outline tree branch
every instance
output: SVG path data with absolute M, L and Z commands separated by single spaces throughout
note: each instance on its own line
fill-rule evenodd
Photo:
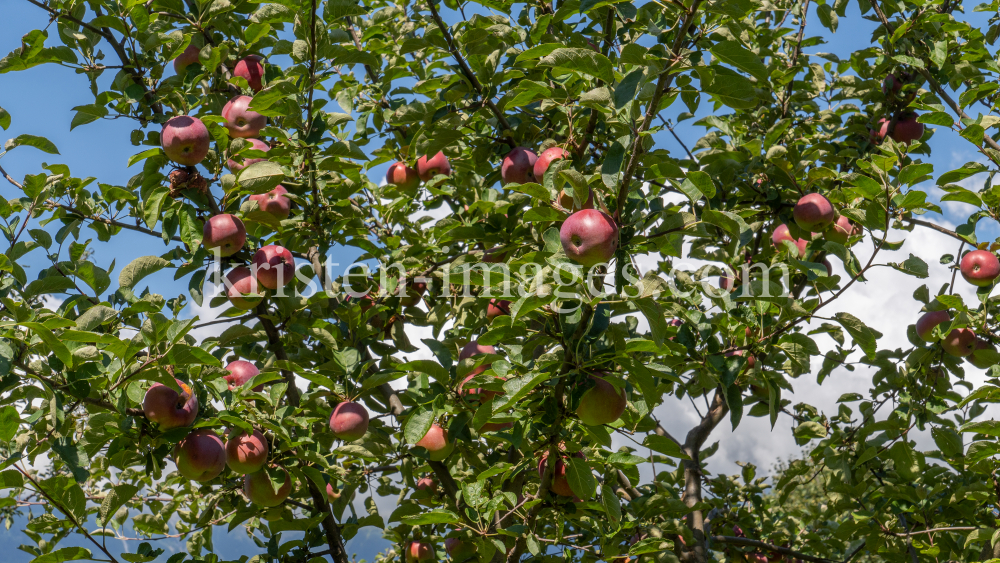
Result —
M 682 499 L 686 506 L 693 507 L 702 501 L 700 454 L 700 450 L 709 436 L 729 410 L 728 406 L 724 398 L 722 388 L 717 388 L 709 409 L 698 424 L 688 432 L 683 449 L 690 459 L 683 462 L 684 469 L 685 487 Z M 694 532 L 695 544 L 688 553 L 693 554 L 693 560 L 699 563 L 707 562 L 708 553 L 705 544 L 705 536 L 704 517 L 701 510 L 692 510 L 687 517 L 688 526 Z
M 479 96 L 489 108 L 497 119 L 499 124 L 505 131 L 511 129 L 510 125 L 500 110 L 492 100 L 485 95 L 482 86 L 458 49 L 450 32 L 438 13 L 433 0 L 427 0 L 427 4 L 434 20 L 442 33 L 449 47 L 449 50 L 458 63 L 462 72 L 469 81 Z M 513 145 L 513 141 L 509 143 Z
M 784 547 L 778 546 L 760 541 L 747 538 L 724 536 L 712 536 L 710 539 L 715 542 L 733 545 L 738 545 L 750 547 L 754 547 L 767 550 L 774 553 L 795 557 L 801 560 L 816 563 L 838 563 L 833 560 L 813 556 Z

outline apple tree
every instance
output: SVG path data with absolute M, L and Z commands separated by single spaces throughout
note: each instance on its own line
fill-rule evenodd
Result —
M 57 162 L 16 179 L 3 170 L 13 197 L 0 200 L 1 229 L 8 245 L 0 262 L 0 467 L 5 515 L 42 510 L 23 530 L 34 562 L 163 560 L 153 539 L 183 537 L 187 548 L 166 561 L 219 561 L 212 538 L 241 528 L 257 542 L 239 561 L 350 561 L 345 545 L 363 527 L 378 527 L 392 544 L 379 561 L 836 561 L 977 561 L 997 558 L 999 424 L 984 414 L 1000 396 L 993 283 L 1000 274 L 995 245 L 976 236 L 1000 212 L 994 44 L 1000 31 L 997 1 L 974 9 L 994 13 L 985 26 L 972 26 L 958 0 L 619 0 L 391 2 L 384 0 L 8 0 L 36 5 L 41 20 L 0 63 L 0 74 L 54 63 L 90 86 L 68 128 L 110 118 L 130 122 L 134 156 L 107 164 L 135 171 L 124 186 L 77 176 Z M 889 349 L 884 336 L 838 305 L 878 266 L 921 279 L 937 256 L 893 255 L 914 228 L 933 229 L 962 247 L 940 260 L 963 276 L 913 294 L 913 316 L 897 323 L 909 347 Z M 770 479 L 751 464 L 734 476 L 708 470 L 717 439 L 749 416 L 789 425 L 807 453 Z M 871 386 L 840 397 L 836 412 L 823 412 L 794 390 L 803 377 L 823 382 L 842 369 L 866 370 Z M 853 24 L 848 12 L 875 25 L 872 40 L 845 58 L 816 51 L 840 27 Z M 927 160 L 943 132 L 981 156 L 958 169 L 937 171 Z M 53 142 L 26 131 L 5 144 L 7 162 L 32 149 L 61 158 Z M 697 423 L 679 434 L 666 419 L 687 400 L 702 406 Z M 956 231 L 940 225 L 940 200 L 972 204 Z M 144 255 L 122 264 L 107 252 L 109 241 L 125 241 Z M 976 388 L 964 379 L 966 366 L 989 369 L 987 383 Z M 956 295 L 956 283 L 978 286 L 976 303 Z M 3 129 L 33 117 L 0 112 Z M 357 268 L 337 269 L 334 257 L 358 256 Z M 213 321 L 191 316 L 191 305 L 219 313 Z M 141 537 L 119 549 L 126 526 Z M 390 513 L 375 501 L 399 499 Z

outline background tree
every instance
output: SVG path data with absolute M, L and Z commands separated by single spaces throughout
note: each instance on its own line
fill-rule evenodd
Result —
M 959 2 L 859 2 L 857 9 L 877 26 L 873 41 L 847 59 L 810 51 L 824 39 L 806 32 L 810 13 L 832 34 L 849 3 L 721 1 L 397 4 L 379 1 L 25 0 L 52 19 L 0 62 L 0 74 L 54 62 L 88 78 L 94 102 L 76 107 L 71 129 L 102 119 L 132 119 L 136 174 L 122 187 L 76 176 L 57 163 L 17 179 L 0 170 L 21 195 L 0 204 L 8 247 L 0 264 L 2 485 L 10 491 L 6 506 L 44 506 L 25 531 L 37 563 L 72 560 L 148 561 L 167 556 L 147 542 L 125 553 L 108 547 L 126 522 L 144 538 L 184 537 L 187 549 L 167 561 L 214 560 L 213 530 L 243 526 L 257 543 L 256 561 L 349 561 L 344 543 L 365 526 L 380 527 L 394 546 L 383 560 L 641 560 L 972 561 L 995 557 L 997 423 L 983 414 L 998 394 L 994 282 L 1000 272 L 994 246 L 977 238 L 977 224 L 997 219 L 1000 197 L 992 182 L 1000 154 L 994 133 L 996 16 L 981 28 L 965 22 Z M 881 266 L 905 276 L 928 277 L 928 264 L 919 255 L 892 262 L 896 231 L 920 227 L 960 241 L 950 285 L 917 289 L 907 348 L 879 347 L 884 335 L 834 305 Z M 745 416 L 790 419 L 807 454 L 768 483 L 751 464 L 736 477 L 706 470 L 720 428 L 738 426 Z M 871 389 L 843 395 L 836 414 L 791 399 L 804 374 L 822 381 L 840 367 L 870 369 Z M 927 162 L 937 132 L 951 129 L 982 158 L 945 172 Z M 705 406 L 694 425 L 676 438 L 660 421 L 657 407 L 685 397 Z M 332 250 L 353 246 L 378 272 L 348 277 L 328 264 Z M 124 236 L 150 253 L 125 265 L 98 257 L 101 244 Z M 182 314 L 191 302 L 226 307 L 211 338 L 193 336 L 208 324 Z M 974 209 L 954 231 L 919 216 L 942 211 L 941 202 L 963 202 Z M 46 138 L 22 133 L 6 144 L 5 151 L 59 153 Z M 707 132 L 693 143 L 676 136 L 673 123 L 693 119 Z M 157 285 L 171 269 L 188 294 L 168 298 Z M 991 376 L 978 387 L 964 380 L 962 357 Z M 426 358 L 406 361 L 419 331 L 428 331 Z M 401 498 L 391 515 L 378 512 L 376 497 Z M 675 135 L 682 153 L 656 145 L 664 130 Z M 484 275 L 483 264 L 504 264 L 514 276 Z M 587 281 L 567 277 L 573 266 L 596 267 Z M 971 305 L 955 289 L 967 283 L 979 288 Z M 367 173 L 391 161 L 386 183 Z M 214 274 L 226 277 L 223 295 L 212 295 Z M 70 535 L 82 536 L 87 547 L 59 545 Z M 824 503 L 810 505 L 803 492 L 822 491 Z M 28 260 L 45 260 L 31 280 Z

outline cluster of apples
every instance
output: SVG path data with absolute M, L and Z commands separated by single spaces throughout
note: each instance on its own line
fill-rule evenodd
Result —
M 995 352 L 995 348 L 987 341 L 978 337 L 973 329 L 967 328 L 951 329 L 940 342 L 945 352 L 958 357 L 964 357 L 973 365 L 984 370 L 992 366 L 992 354 L 985 351 Z M 994 253 L 982 248 L 965 253 L 960 262 L 960 271 L 964 279 L 972 285 L 979 287 L 988 287 L 994 284 L 1000 275 L 1000 261 Z M 950 323 L 952 317 L 947 310 L 928 311 L 918 319 L 915 326 L 918 337 L 927 342 L 934 342 L 938 340 L 934 334 L 934 328 L 943 323 Z
M 466 561 L 476 556 L 477 548 L 475 544 L 457 537 L 450 537 L 445 539 L 444 544 L 445 550 L 448 555 L 453 561 L 458 562 Z M 406 563 L 423 563 L 437 560 L 433 544 L 425 541 L 418 540 L 414 540 L 407 545 L 404 555 L 404 559 Z
M 226 274 L 232 287 L 227 294 L 233 306 L 242 309 L 252 309 L 260 299 L 253 297 L 259 295 L 258 286 L 273 290 L 294 280 L 294 259 L 288 250 L 278 245 L 267 245 L 253 255 L 253 270 L 241 265 Z M 202 162 L 209 152 L 211 138 L 205 124 L 198 117 L 183 115 L 171 118 L 164 123 L 161 133 L 161 145 L 168 158 L 179 165 L 192 167 Z M 257 137 L 266 125 L 266 117 L 249 108 L 252 97 L 238 94 L 226 104 L 221 113 L 230 137 L 248 140 L 252 150 L 267 153 L 271 148 Z M 217 251 L 221 257 L 229 257 L 242 250 L 246 242 L 246 229 L 239 217 L 231 214 L 218 214 L 205 221 L 203 232 L 203 244 L 209 251 Z M 284 187 L 279 185 L 267 193 L 250 195 L 249 199 L 257 202 L 260 210 L 271 215 L 277 220 L 287 219 L 291 210 L 291 202 Z M 253 91 L 261 90 L 264 70 L 262 57 L 252 55 L 238 61 L 232 74 L 245 78 Z M 190 45 L 173 63 L 179 75 L 190 65 L 198 61 L 198 49 Z M 266 160 L 266 158 L 250 158 L 239 160 L 229 159 L 226 164 L 234 174 L 254 163 Z
M 903 93 L 904 86 L 912 81 L 912 75 L 902 71 L 898 77 L 894 74 L 889 74 L 883 82 L 881 91 L 892 100 L 903 106 L 904 109 L 896 113 L 896 122 L 890 137 L 897 142 L 908 144 L 921 138 L 924 133 L 924 125 L 917 121 L 918 113 L 905 109 L 915 98 L 917 92 L 911 88 L 908 92 Z M 870 141 L 875 144 L 879 144 L 886 138 L 892 119 L 881 118 L 874 129 L 870 133 Z
M 275 491 L 265 469 L 270 445 L 259 430 L 248 433 L 242 430 L 228 431 L 225 445 L 213 429 L 201 428 L 192 431 L 175 445 L 173 452 L 173 457 L 179 473 L 186 478 L 202 483 L 210 481 L 220 475 L 227 466 L 234 472 L 244 476 L 244 493 L 251 502 L 266 507 L 278 506 L 291 493 L 291 480 L 286 471 L 283 485 Z M 191 426 L 197 417 L 199 406 L 197 398 L 186 383 L 175 379 L 181 393 L 168 386 L 156 382 L 147 390 L 142 405 L 144 414 L 149 421 L 158 423 L 162 430 Z M 237 359 L 226 367 L 230 374 L 224 377 L 231 390 L 248 383 L 259 371 L 252 363 Z
M 254 429 L 250 434 L 243 430 L 227 430 L 225 445 L 213 429 L 200 428 L 192 431 L 177 443 L 173 450 L 173 457 L 179 473 L 186 478 L 202 483 L 208 482 L 219 476 L 227 466 L 234 472 L 244 476 L 243 494 L 253 503 L 265 507 L 279 506 L 292 492 L 292 480 L 287 471 L 278 467 L 284 475 L 282 485 L 275 490 L 265 468 L 269 453 L 269 444 L 262 432 Z M 144 396 L 142 407 L 145 417 L 151 422 L 157 423 L 162 430 L 192 426 L 199 412 L 198 400 L 189 386 L 179 379 L 175 379 L 181 393 L 162 383 L 153 383 Z M 368 429 L 370 415 L 362 405 L 348 400 L 337 404 L 330 417 L 329 425 L 335 436 L 345 441 L 354 441 L 364 436 Z M 244 386 L 260 373 L 257 367 L 245 360 L 234 360 L 225 367 L 230 374 L 223 377 L 229 390 L 234 391 Z M 326 493 L 333 499 L 339 495 L 328 483 Z M 252 388 L 254 392 L 263 391 L 263 385 Z

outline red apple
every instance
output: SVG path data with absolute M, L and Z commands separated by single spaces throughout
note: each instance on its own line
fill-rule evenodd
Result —
M 883 94 L 891 97 L 900 99 L 903 103 L 908 104 L 912 102 L 915 98 L 917 93 L 915 89 L 911 92 L 901 97 L 899 95 L 904 86 L 912 80 L 910 73 L 902 72 L 898 78 L 895 74 L 890 73 L 883 82 L 882 87 Z
M 818 193 L 810 193 L 800 198 L 793 209 L 793 216 L 798 226 L 804 230 L 812 232 L 822 232 L 833 223 L 836 217 L 835 209 L 827 198 Z
M 503 251 L 501 247 L 494 247 L 484 252 L 483 262 L 488 263 L 497 263 L 506 262 L 510 251 Z
M 175 379 L 176 384 L 182 389 L 180 393 L 168 386 L 158 383 L 153 383 L 144 396 L 142 406 L 144 415 L 149 421 L 158 423 L 162 430 L 192 425 L 197 416 L 199 408 L 197 399 L 190 387 L 182 381 Z
M 982 287 L 991 286 L 1000 274 L 1000 263 L 995 254 L 986 250 L 974 250 L 964 255 L 960 264 L 960 268 L 963 278 L 969 283 L 975 286 Z
M 584 209 L 569 216 L 564 222 L 560 230 L 560 238 L 564 251 L 569 258 L 587 268 L 607 262 L 614 256 L 618 243 L 618 228 L 613 219 L 604 212 L 592 209 Z
M 731 293 L 739 287 L 740 283 L 738 274 L 732 275 L 728 274 L 721 275 L 718 279 L 719 287 L 725 291 Z
M 600 426 L 606 424 L 610 424 L 619 419 L 627 407 L 627 401 L 624 390 L 619 389 L 604 379 L 606 374 L 596 373 L 590 376 L 590 382 L 593 386 L 586 391 L 580 399 L 576 414 L 583 423 L 589 426 Z
M 335 489 L 331 482 L 326 485 L 326 491 L 327 497 L 329 502 L 333 503 L 340 499 L 342 493 Z
M 279 483 L 277 490 L 272 484 L 267 471 L 261 470 L 245 476 L 243 489 L 246 497 L 254 504 L 265 507 L 274 507 L 280 505 L 290 495 L 292 488 L 292 478 L 283 468 L 284 481 Z
M 404 296 L 400 300 L 401 305 L 405 307 L 411 307 L 417 305 L 420 301 L 427 288 L 427 284 L 424 282 L 409 281 L 406 285 L 406 291 Z
M 229 272 L 226 276 L 228 283 L 227 296 L 231 304 L 238 309 L 247 310 L 254 309 L 262 298 L 263 290 L 252 275 L 250 269 L 244 266 L 238 266 Z
M 798 257 L 803 258 L 806 252 L 807 241 L 803 239 L 793 239 L 787 225 L 782 224 L 777 227 L 772 235 L 772 242 L 775 247 L 780 250 L 785 249 L 781 242 L 786 240 L 794 243 L 798 250 Z
M 231 137 L 244 138 L 254 138 L 259 136 L 260 132 L 266 125 L 267 121 L 266 117 L 250 109 L 249 105 L 252 100 L 251 96 L 239 95 L 230 100 L 224 107 L 222 111 L 222 116 L 226 121 L 225 125 Z
M 556 461 L 552 477 L 552 481 L 550 491 L 560 496 L 569 497 L 576 497 L 569 484 L 567 476 L 567 466 L 561 458 Z M 538 469 L 538 474 L 540 479 L 544 477 L 544 473 L 546 469 L 548 460 L 548 453 L 546 450 L 539 462 Z
M 859 230 L 847 217 L 840 215 L 832 225 L 824 231 L 824 236 L 825 240 L 843 245 L 847 244 L 850 238 L 858 234 Z
M 488 345 L 481 345 L 476 341 L 471 341 L 464 346 L 460 352 L 459 357 L 460 361 L 479 355 L 488 354 L 496 354 L 495 347 Z M 475 368 L 469 372 L 465 380 L 465 382 L 489 369 L 492 364 L 488 363 Z M 479 389 L 471 390 L 465 390 L 465 393 L 472 394 L 478 393 Z
M 209 153 L 211 138 L 205 125 L 199 118 L 185 115 L 172 117 L 164 123 L 161 132 L 161 145 L 167 157 L 175 163 L 187 166 L 194 166 L 200 163 Z
M 178 472 L 186 478 L 199 482 L 206 482 L 216 478 L 226 467 L 226 450 L 221 440 L 212 430 L 203 428 L 191 432 L 176 445 L 173 451 L 173 455 Z
M 933 335 L 933 329 L 937 326 L 942 323 L 950 322 L 951 318 L 949 314 L 945 309 L 940 311 L 931 311 L 924 314 L 916 323 L 916 332 L 918 337 L 928 342 L 933 342 L 936 340 Z
M 336 437 L 346 442 L 355 441 L 363 437 L 367 432 L 369 424 L 369 414 L 365 407 L 355 402 L 346 401 L 337 404 L 332 413 L 329 422 L 329 426 Z
M 255 92 L 262 90 L 262 81 L 264 74 L 263 57 L 256 55 L 250 55 L 237 62 L 232 74 L 238 77 L 242 77 L 247 80 L 249 87 Z
M 247 474 L 256 472 L 263 468 L 267 459 L 269 446 L 264 436 L 259 430 L 254 430 L 252 434 L 248 434 L 244 431 L 238 430 L 230 434 L 225 446 L 226 462 L 230 469 L 239 474 Z
M 510 316 L 510 309 L 511 301 L 507 300 L 503 300 L 491 299 L 487 307 L 486 317 L 490 321 L 499 316 Z
M 287 219 L 290 214 L 291 200 L 285 194 L 289 193 L 283 186 L 279 185 L 272 190 L 263 194 L 256 194 L 249 196 L 248 200 L 257 201 L 259 209 L 270 214 L 279 220 Z
M 238 217 L 230 214 L 221 214 L 211 217 L 203 226 L 203 246 L 211 252 L 216 252 L 223 257 L 227 257 L 237 253 L 242 249 L 246 241 L 246 230 L 244 225 Z
M 968 356 L 966 358 L 971 364 L 980 369 L 989 369 L 994 363 L 991 357 L 987 357 L 983 352 L 988 351 L 996 352 L 995 347 L 985 340 L 976 338 L 972 353 Z
M 451 454 L 454 449 L 454 443 L 449 440 L 447 430 L 437 424 L 433 424 L 423 438 L 418 441 L 415 446 L 424 448 L 429 454 L 429 458 L 433 461 L 441 461 L 447 458 Z
M 897 118 L 896 123 L 891 136 L 897 142 L 908 144 L 920 139 L 924 133 L 924 124 L 917 122 L 917 114 L 912 112 L 903 112 Z M 891 121 L 883 118 L 878 121 L 877 129 L 872 132 L 872 137 L 875 143 L 880 143 L 886 137 Z
M 259 370 L 253 363 L 243 360 L 234 360 L 227 365 L 225 369 L 230 372 L 222 378 L 228 383 L 228 388 L 231 392 L 244 385 L 254 377 L 259 375 Z M 263 385 L 258 385 L 252 391 L 259 392 L 263 390 Z
M 558 197 L 558 202 L 560 206 L 569 211 L 574 212 L 584 209 L 594 209 L 594 193 L 592 189 L 589 192 L 588 199 L 584 202 L 582 206 L 577 206 L 572 194 L 568 193 L 564 190 L 560 190 Z
M 185 74 L 187 67 L 192 64 L 198 64 L 200 48 L 193 44 L 189 44 L 181 54 L 173 60 L 173 66 L 176 74 L 181 75 Z
M 571 153 L 560 147 L 552 147 L 543 151 L 537 158 L 533 167 L 533 174 L 537 181 L 541 182 L 545 173 L 553 161 L 563 159 L 571 158 Z
M 389 168 L 386 177 L 387 184 L 394 185 L 406 191 L 416 190 L 420 184 L 420 177 L 414 169 L 401 162 L 395 162 Z
M 429 561 L 434 561 L 436 558 L 433 547 L 429 543 L 417 541 L 413 541 L 407 546 L 405 554 L 405 563 L 421 563 Z
M 535 177 L 533 171 L 534 166 L 537 160 L 537 155 L 531 150 L 525 147 L 514 147 L 504 158 L 501 165 L 501 175 L 502 183 L 517 183 L 522 184 L 530 182 L 535 182 Z
M 261 248 L 254 254 L 253 259 L 254 272 L 260 285 L 268 289 L 275 290 L 289 284 L 295 280 L 295 261 L 290 251 L 281 246 L 272 244 Z
M 452 171 L 449 160 L 442 152 L 439 152 L 428 160 L 426 156 L 421 156 L 417 162 L 417 171 L 419 178 L 425 182 L 431 180 L 436 174 L 441 174 L 450 176 Z
M 970 355 L 973 351 L 975 347 L 977 339 L 976 335 L 971 329 L 965 328 L 951 330 L 941 342 L 942 348 L 948 353 L 955 356 L 962 357 Z
M 231 172 L 236 173 L 248 166 L 257 162 L 267 161 L 267 158 L 245 158 L 239 157 L 239 161 L 232 159 L 227 160 L 227 166 Z M 251 150 L 257 150 L 265 152 L 268 152 L 270 148 L 268 144 L 258 139 L 248 139 L 251 144 Z
M 459 563 L 475 556 L 477 552 L 477 547 L 475 543 L 463 540 L 459 538 L 447 538 L 444 543 L 446 553 L 457 563 Z

